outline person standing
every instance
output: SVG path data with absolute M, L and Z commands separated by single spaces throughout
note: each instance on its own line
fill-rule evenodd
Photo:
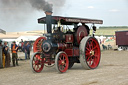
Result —
M 28 41 L 27 43 L 27 55 L 29 60 L 30 58 L 30 53 L 31 47 Z
M 2 40 L 0 40 L 0 68 L 3 68 L 3 56 L 2 53 L 3 55 L 2 48 L 3 50 Z
M 3 53 L 4 51 L 5 59 L 5 67 L 10 67 L 10 58 L 9 47 L 7 46 L 7 42 L 4 42 Z
M 17 56 L 18 45 L 17 47 L 15 40 L 11 46 L 12 56 L 13 67 L 14 65 L 15 67 L 15 60 L 16 62 L 17 67 L 18 65 L 18 54 Z
M 26 61 L 27 57 L 27 42 L 24 47 L 25 59 Z
M 24 53 L 24 48 L 23 50 L 24 44 L 23 39 L 21 39 L 21 49 Z
M 30 50 L 31 48 L 28 41 L 25 45 L 24 49 L 25 51 L 25 59 L 30 59 Z

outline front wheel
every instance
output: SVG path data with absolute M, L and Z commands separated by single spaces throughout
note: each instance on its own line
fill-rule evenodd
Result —
M 44 66 L 44 59 L 41 58 L 41 53 L 37 52 L 36 53 L 35 52 L 31 58 L 30 63 L 30 64 L 33 72 L 37 72 L 37 73 L 41 72 Z
M 63 51 L 59 52 L 56 56 L 55 61 L 55 65 L 56 69 L 59 73 L 63 73 L 67 71 L 69 64 L 69 62 L 67 54 L 64 52 Z

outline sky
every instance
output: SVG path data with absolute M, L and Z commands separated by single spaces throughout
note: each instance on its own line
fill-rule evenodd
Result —
M 101 25 L 96 25 L 99 26 L 128 26 L 128 0 L 57 0 L 61 2 L 58 2 L 57 4 L 56 0 L 46 0 L 51 4 L 53 4 L 53 15 L 58 16 L 73 17 L 77 17 L 95 19 L 99 19 L 103 20 L 103 24 Z M 38 24 L 37 19 L 43 17 L 45 17 L 43 10 L 37 10 L 33 8 L 30 4 L 26 3 L 24 3 L 20 4 L 11 2 L 12 6 L 8 5 L 10 4 L 0 3 L 0 28 L 8 32 L 13 32 L 26 31 L 39 30 L 43 30 L 43 26 L 42 24 Z M 12 0 L 5 0 L 8 1 L 14 1 Z M 0 0 L 1 3 L 4 0 Z M 8 3 L 7 1 L 6 3 Z M 15 7 L 12 7 L 13 6 Z

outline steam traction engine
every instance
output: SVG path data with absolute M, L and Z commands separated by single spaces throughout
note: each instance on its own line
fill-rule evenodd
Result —
M 69 69 L 75 64 L 73 63 L 81 63 L 82 67 L 86 69 L 95 69 L 99 64 L 101 55 L 100 48 L 99 44 L 97 40 L 94 36 L 89 36 L 89 31 L 90 31 L 89 27 L 84 23 L 92 23 L 93 25 L 93 31 L 96 31 L 96 26 L 95 28 L 94 24 L 101 24 L 104 22 L 101 20 L 85 19 L 79 18 L 65 17 L 55 16 L 51 16 L 52 14 L 52 12 L 48 11 L 45 12 L 46 16 L 47 17 L 45 17 L 38 19 L 38 23 L 47 24 L 47 34 L 44 34 L 44 37 L 39 37 L 34 43 L 33 49 L 34 53 L 32 57 L 31 58 L 31 66 L 33 71 L 36 72 L 40 72 L 42 71 L 44 66 L 51 66 L 55 65 L 56 68 L 58 72 L 62 73 L 67 71 Z M 67 27 L 67 29 L 63 29 L 63 26 L 61 25 L 74 25 L 74 27 L 72 30 Z M 80 23 L 83 25 L 79 25 L 78 27 L 78 23 Z M 53 31 L 52 29 L 53 26 Z

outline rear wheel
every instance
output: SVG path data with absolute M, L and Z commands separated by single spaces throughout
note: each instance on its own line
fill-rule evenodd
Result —
M 30 61 L 31 67 L 33 72 L 41 72 L 44 66 L 44 59 L 41 58 L 41 53 L 37 52 L 36 54 L 35 52 Z
M 63 51 L 59 52 L 56 56 L 55 61 L 55 65 L 56 69 L 59 73 L 63 73 L 67 71 L 69 64 L 69 62 L 67 54 L 64 52 Z
M 83 38 L 80 44 L 80 62 L 83 68 L 84 67 L 86 69 L 96 69 L 94 68 L 98 67 L 100 61 L 101 53 L 99 44 L 96 38 L 92 37 L 86 37 L 84 38 Z

